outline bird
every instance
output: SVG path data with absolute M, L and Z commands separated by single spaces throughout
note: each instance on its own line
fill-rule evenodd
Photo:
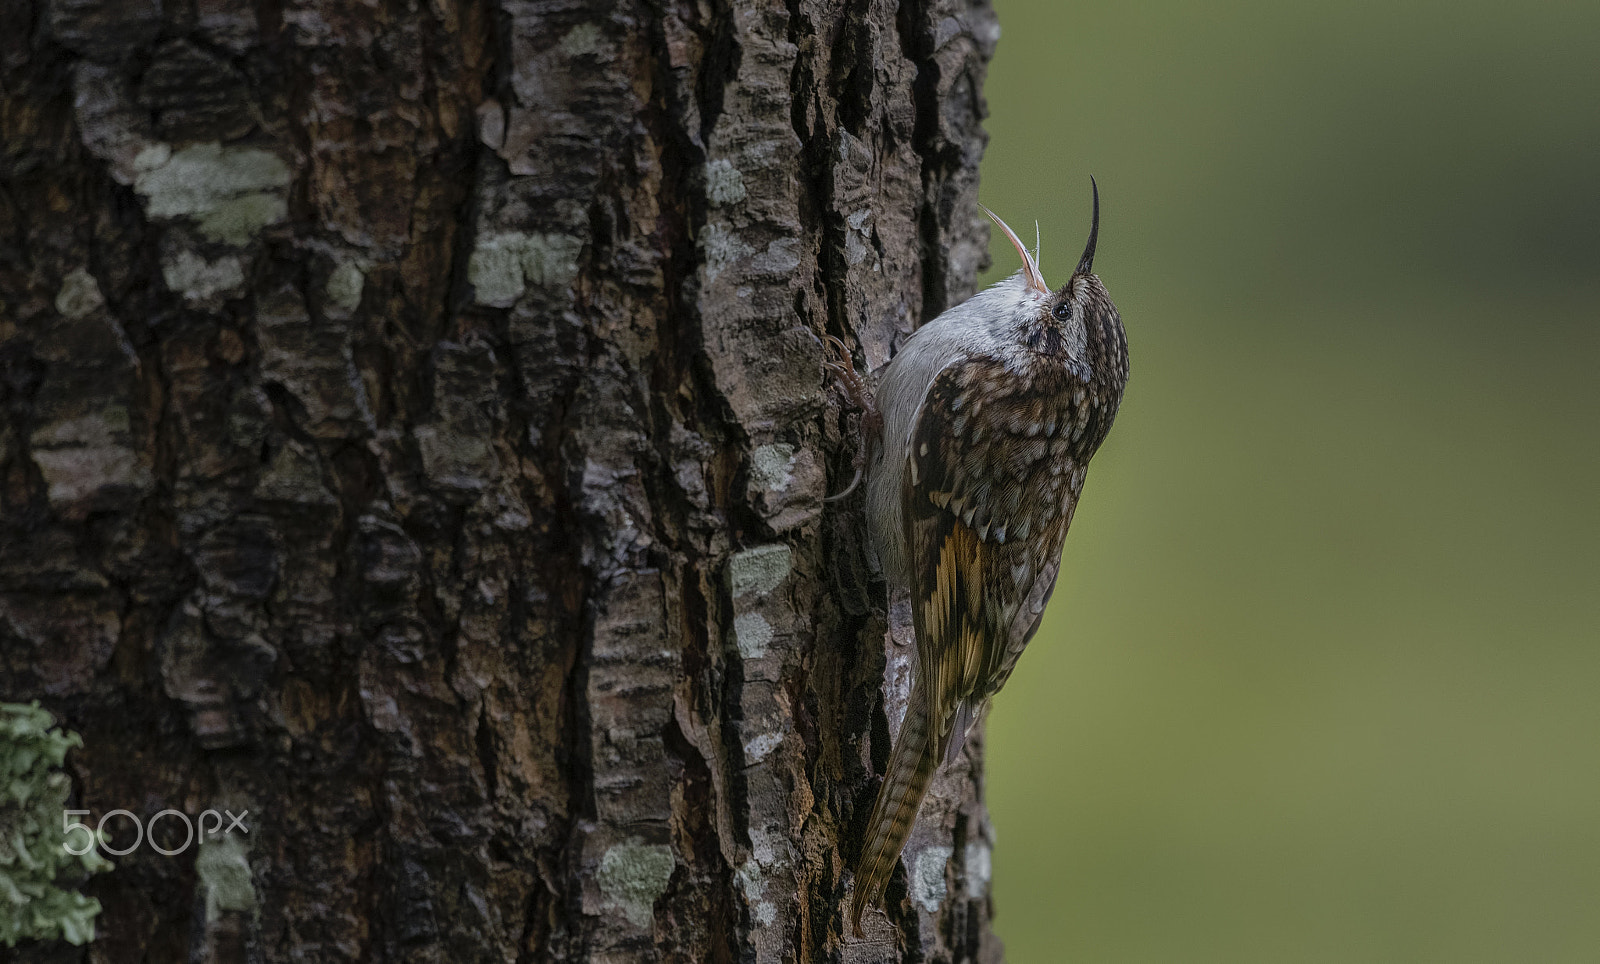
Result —
M 909 590 L 917 649 L 911 697 L 856 860 L 849 920 L 858 938 L 865 907 L 880 902 L 936 768 L 958 758 L 970 727 L 1007 680 L 1037 628 L 1056 582 L 1064 541 L 1082 491 L 1087 467 L 1112 428 L 1129 374 L 1127 340 L 1120 316 L 1093 267 L 1100 217 L 1099 189 L 1092 177 L 1093 214 L 1087 245 L 1068 281 L 1054 290 L 1045 283 L 1036 258 L 1000 217 L 980 205 L 1016 249 L 1023 265 L 1017 272 L 945 311 L 915 331 L 883 369 L 874 392 L 855 370 L 842 342 L 834 342 L 841 359 L 829 364 L 849 396 L 865 411 L 863 450 L 869 539 L 889 586 Z

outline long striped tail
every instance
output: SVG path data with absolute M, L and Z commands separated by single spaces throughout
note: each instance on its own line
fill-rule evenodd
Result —
M 891 754 L 888 771 L 876 799 L 855 873 L 850 916 L 855 937 L 864 937 L 860 924 L 861 915 L 868 903 L 878 903 L 914 824 L 920 804 L 939 763 L 937 747 L 930 731 L 926 697 L 919 679 L 908 703 L 906 715 Z

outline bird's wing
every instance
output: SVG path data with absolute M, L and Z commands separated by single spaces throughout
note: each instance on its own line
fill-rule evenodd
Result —
M 999 688 L 1035 630 L 1055 582 L 1061 547 L 1084 476 L 1073 434 L 1081 441 L 1088 419 L 1076 417 L 1085 400 L 1084 392 L 1074 393 L 1066 373 L 1021 376 L 996 359 L 979 356 L 949 366 L 934 378 L 910 433 L 902 495 L 902 514 L 911 561 L 912 599 L 921 673 L 927 681 L 930 725 L 943 752 L 953 717 L 964 702 L 969 711 Z

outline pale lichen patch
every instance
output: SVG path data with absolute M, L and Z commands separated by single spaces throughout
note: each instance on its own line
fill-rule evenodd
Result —
M 136 174 L 141 176 L 165 165 L 172 157 L 171 147 L 165 143 L 155 142 L 142 147 L 132 161 L 132 166 Z
M 736 647 L 741 656 L 746 659 L 754 659 L 764 657 L 773 638 L 773 628 L 762 615 L 755 613 L 748 613 L 737 616 L 734 620 L 733 628 Z
M 576 275 L 578 270 L 577 258 L 582 248 L 582 240 L 576 237 L 560 234 L 536 234 L 527 237 L 523 248 L 522 267 L 528 284 L 537 286 L 558 287 L 568 284 Z
M 194 869 L 204 894 L 207 921 L 215 921 L 224 911 L 253 912 L 258 908 L 257 896 L 245 847 L 241 835 L 229 834 L 215 840 L 202 839 L 200 850 L 194 862 Z
M 710 162 L 705 166 L 705 175 L 708 200 L 712 206 L 722 206 L 736 203 L 745 199 L 747 195 L 741 172 L 727 159 L 718 159 Z
M 325 292 L 330 305 L 346 313 L 353 312 L 358 308 L 364 288 L 365 276 L 359 265 L 350 260 L 339 264 L 330 275 L 325 286 Z
M 868 248 L 853 232 L 845 237 L 845 252 L 846 262 L 852 266 L 858 265 L 865 260 L 869 252 Z
M 613 846 L 604 853 L 596 879 L 603 896 L 621 911 L 632 924 L 641 927 L 647 926 L 652 922 L 654 902 L 665 891 L 675 867 L 675 859 L 669 845 L 646 844 L 639 838 L 630 838 L 627 842 Z
M 781 835 L 757 828 L 750 828 L 751 847 L 749 857 L 742 862 L 735 871 L 735 880 L 750 908 L 755 923 L 763 927 L 772 925 L 779 919 L 779 905 L 767 898 L 767 884 L 770 879 L 777 879 L 782 887 L 783 877 L 780 870 L 788 863 L 785 845 Z
M 765 926 L 772 924 L 777 918 L 777 907 L 770 901 L 762 899 L 767 888 L 762 865 L 757 859 L 751 858 L 743 862 L 735 873 L 735 878 L 751 910 L 752 916 L 758 925 Z
M 105 301 L 96 279 L 86 269 L 78 268 L 66 275 L 55 299 L 54 305 L 58 313 L 70 319 L 76 320 L 87 316 L 103 306 Z
M 708 281 L 713 280 L 729 266 L 752 253 L 753 249 L 743 243 L 726 224 L 712 222 L 702 226 L 698 236 L 698 243 L 704 258 L 706 277 Z
M 153 218 L 192 218 L 206 238 L 238 247 L 248 244 L 264 227 L 286 219 L 287 209 L 284 194 L 292 176 L 289 167 L 275 154 L 254 148 L 228 147 L 213 142 L 190 145 L 162 160 L 160 151 L 147 147 L 136 159 L 135 166 L 141 169 L 133 185 L 136 192 L 145 198 L 147 215 Z
M 796 447 L 786 443 L 776 443 L 757 447 L 753 452 L 751 459 L 751 469 L 757 483 L 766 490 L 780 490 L 786 487 L 792 479 L 792 469 L 796 454 Z
M 246 245 L 263 227 L 283 221 L 288 214 L 285 199 L 279 196 L 259 193 L 252 193 L 222 201 L 216 207 L 198 216 L 199 231 L 207 238 L 237 247 Z
M 528 236 L 520 232 L 480 236 L 468 263 L 468 282 L 473 285 L 476 303 L 497 307 L 509 307 L 527 290 L 522 265 L 522 252 Z
M 913 900 L 928 913 L 936 913 L 947 896 L 947 888 L 945 878 L 945 867 L 953 853 L 953 848 L 946 846 L 929 846 L 917 854 L 913 862 L 910 884 Z
M 733 597 L 737 599 L 749 595 L 765 595 L 775 589 L 785 580 L 792 568 L 792 551 L 787 545 L 779 543 L 757 547 L 734 554 L 729 561 L 729 573 Z
M 762 926 L 768 926 L 775 922 L 777 915 L 777 908 L 771 903 L 767 901 L 757 901 L 752 909 L 755 921 Z
M 30 437 L 31 456 L 47 486 L 47 495 L 52 505 L 61 508 L 75 506 L 107 490 L 120 489 L 145 490 L 153 482 L 150 473 L 130 444 L 130 415 L 123 405 L 111 405 L 98 412 L 50 423 L 35 430 Z
M 987 893 L 992 874 L 992 851 L 990 845 L 982 840 L 975 840 L 967 843 L 964 849 L 965 888 L 968 899 L 975 900 L 982 899 Z
M 870 225 L 873 214 L 870 208 L 863 208 L 852 213 L 846 219 L 849 230 L 845 233 L 845 254 L 847 263 L 853 267 L 866 259 L 871 252 L 870 243 L 872 229 Z
M 763 867 L 771 868 L 778 866 L 780 860 L 786 856 L 784 838 L 779 834 L 765 830 L 752 828 L 749 833 L 751 841 L 751 855 L 756 862 Z
M 133 449 L 116 442 L 101 422 L 100 415 L 71 420 L 72 429 L 89 437 L 79 443 L 57 448 L 44 448 L 36 442 L 31 454 L 47 486 L 47 496 L 52 505 L 62 507 L 75 505 L 105 490 L 122 488 L 138 490 L 148 489 L 152 481 L 149 471 Z M 62 422 L 51 428 L 60 429 Z
M 735 880 L 748 901 L 754 901 L 764 894 L 766 885 L 760 862 L 753 858 L 743 861 L 735 872 Z
M 559 45 L 562 52 L 569 57 L 577 57 L 597 55 L 605 51 L 601 30 L 594 23 L 581 23 L 574 27 L 564 36 Z
M 570 283 L 578 271 L 577 257 L 583 244 L 581 238 L 559 234 L 526 234 L 519 231 L 482 235 L 468 261 L 468 280 L 473 285 L 476 303 L 497 307 L 511 307 L 524 293 L 528 285 L 547 287 L 559 287 Z
M 820 514 L 826 483 L 826 472 L 815 450 L 781 442 L 759 446 L 751 452 L 744 495 L 775 533 L 783 533 L 816 518 Z
M 212 262 L 189 250 L 180 250 L 162 260 L 162 274 L 168 288 L 183 295 L 188 301 L 204 301 L 220 295 L 232 294 L 242 289 L 245 281 L 242 262 L 235 255 L 226 255 Z
M 759 762 L 767 757 L 782 744 L 784 737 L 782 733 L 770 733 L 757 736 L 746 742 L 744 746 L 745 764 L 751 764 Z

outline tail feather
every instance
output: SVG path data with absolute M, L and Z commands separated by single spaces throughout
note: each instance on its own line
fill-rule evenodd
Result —
M 970 700 L 964 700 L 957 704 L 954 723 L 946 741 L 946 749 L 943 755 L 943 764 L 947 766 L 953 764 L 960 755 L 965 743 L 968 732 L 976 718 L 978 710 Z
M 875 802 L 856 869 L 850 914 L 854 936 L 863 937 L 860 920 L 866 905 L 879 901 L 912 828 L 921 802 L 939 762 L 938 749 L 930 731 L 926 699 L 919 685 L 913 691 L 901 729 L 892 752 L 888 770 Z

